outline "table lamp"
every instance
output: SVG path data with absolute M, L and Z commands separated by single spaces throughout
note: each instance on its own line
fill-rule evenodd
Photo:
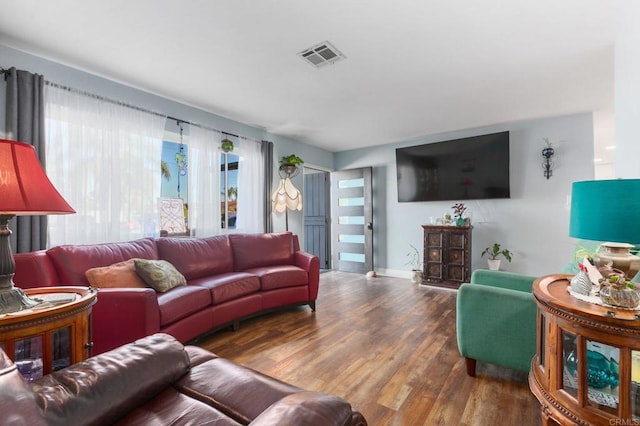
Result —
M 11 250 L 9 222 L 15 215 L 42 215 L 75 213 L 74 209 L 68 205 L 49 180 L 42 167 L 33 146 L 20 142 L 0 139 L 0 314 L 9 313 L 31 308 L 39 303 L 39 301 L 28 298 L 22 290 L 14 286 L 13 279 L 15 264 Z
M 616 179 L 573 182 L 572 189 L 569 235 L 576 238 L 598 241 L 607 241 L 601 244 L 606 251 L 597 253 L 594 260 L 597 267 L 603 266 L 610 263 L 613 268 L 621 270 L 628 279 L 633 279 L 640 269 L 640 258 L 630 253 L 629 249 L 640 242 L 640 179 Z

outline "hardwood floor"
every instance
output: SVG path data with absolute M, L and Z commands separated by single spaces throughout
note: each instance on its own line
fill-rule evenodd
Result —
M 238 332 L 221 331 L 200 340 L 197 344 L 221 356 L 303 388 L 339 395 L 364 414 L 370 425 L 540 425 L 539 403 L 528 389 L 526 374 L 479 362 L 476 379 L 466 375 L 464 362 L 457 350 L 455 318 L 455 291 L 431 287 L 419 287 L 406 279 L 383 277 L 368 279 L 360 275 L 332 271 L 321 275 L 320 290 L 315 314 L 307 307 L 299 307 L 243 321 Z

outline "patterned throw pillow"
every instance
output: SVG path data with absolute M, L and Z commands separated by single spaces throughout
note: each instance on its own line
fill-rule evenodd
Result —
M 92 268 L 85 272 L 86 278 L 91 286 L 97 288 L 149 288 L 136 272 L 133 259 L 113 264 L 109 266 Z
M 137 273 L 144 281 L 148 285 L 153 288 L 158 292 L 163 293 L 173 288 L 186 285 L 186 279 L 172 264 L 164 260 L 134 259 L 135 269 Z

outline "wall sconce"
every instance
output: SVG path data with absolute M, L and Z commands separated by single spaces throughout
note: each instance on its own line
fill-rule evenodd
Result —
M 552 159 L 555 153 L 554 149 L 551 143 L 548 138 L 543 138 L 545 141 L 547 146 L 542 150 L 542 154 L 543 160 L 542 166 L 544 171 L 544 175 L 548 180 L 552 176 L 552 172 L 554 165 L 554 163 Z

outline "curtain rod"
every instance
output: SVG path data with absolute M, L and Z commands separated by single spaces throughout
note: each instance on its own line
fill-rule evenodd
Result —
M 139 111 L 152 114 L 172 120 L 176 121 L 178 124 L 183 123 L 198 127 L 225 135 L 231 136 L 258 143 L 261 143 L 261 141 L 244 136 L 240 136 L 198 123 L 178 118 L 156 111 L 134 105 L 121 101 L 109 98 L 86 91 L 56 83 L 45 79 L 45 84 L 56 88 L 85 96 L 129 108 Z M 9 71 L 0 67 L 0 73 L 6 74 Z

